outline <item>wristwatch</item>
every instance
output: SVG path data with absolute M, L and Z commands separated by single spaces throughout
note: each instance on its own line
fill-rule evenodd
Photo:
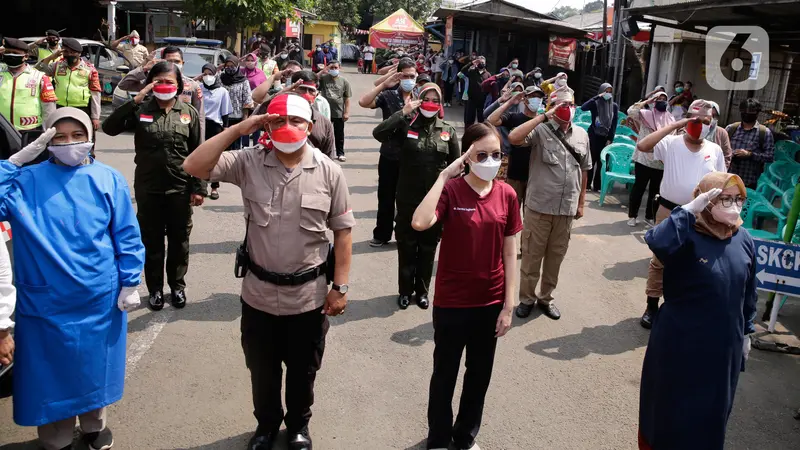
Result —
M 341 293 L 342 294 L 347 294 L 349 288 L 348 284 L 338 285 L 334 283 L 332 285 L 332 289 Z

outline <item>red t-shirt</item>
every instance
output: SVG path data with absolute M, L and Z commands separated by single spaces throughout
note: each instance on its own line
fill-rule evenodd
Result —
M 444 225 L 435 285 L 434 306 L 450 308 L 479 307 L 505 302 L 505 276 L 502 256 L 505 237 L 514 235 L 523 229 L 517 196 L 514 190 L 504 182 L 494 181 L 491 191 L 483 199 L 472 189 L 464 178 L 457 178 L 446 182 L 436 209 L 437 220 Z

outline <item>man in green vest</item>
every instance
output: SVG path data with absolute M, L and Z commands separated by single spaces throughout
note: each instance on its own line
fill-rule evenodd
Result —
M 55 111 L 56 96 L 49 77 L 24 63 L 28 52 L 28 45 L 19 39 L 5 38 L 4 52 L 3 59 L 6 64 L 0 71 L 0 113 L 21 133 L 23 147 L 41 135 L 43 131 L 43 125 L 48 115 Z
M 60 38 L 60 34 L 55 30 L 50 29 L 45 32 L 45 37 L 44 37 L 29 45 L 28 49 L 31 55 L 37 59 L 37 61 L 41 61 L 52 54 L 61 49 L 59 44 Z
M 101 87 L 97 70 L 91 63 L 82 59 L 81 55 L 83 50 L 79 41 L 73 38 L 62 38 L 62 50 L 54 53 L 36 64 L 35 68 L 42 71 L 49 76 L 53 77 L 58 107 L 75 107 L 84 111 L 90 116 L 94 129 L 98 129 L 100 125 L 101 99 Z

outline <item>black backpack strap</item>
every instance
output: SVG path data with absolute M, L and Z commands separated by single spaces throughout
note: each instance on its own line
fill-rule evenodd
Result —
M 564 147 L 569 153 L 576 161 L 580 166 L 581 162 L 581 158 L 575 149 L 567 142 L 565 138 L 566 136 L 560 128 L 554 129 L 554 133 Z

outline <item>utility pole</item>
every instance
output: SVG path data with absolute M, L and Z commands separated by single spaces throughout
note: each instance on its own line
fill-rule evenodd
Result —
M 607 18 L 608 0 L 603 0 L 603 22 L 602 41 L 601 39 L 603 49 L 601 57 L 601 74 L 600 78 L 605 79 L 607 78 L 607 65 L 608 61 L 607 44 L 607 40 L 608 22 Z

